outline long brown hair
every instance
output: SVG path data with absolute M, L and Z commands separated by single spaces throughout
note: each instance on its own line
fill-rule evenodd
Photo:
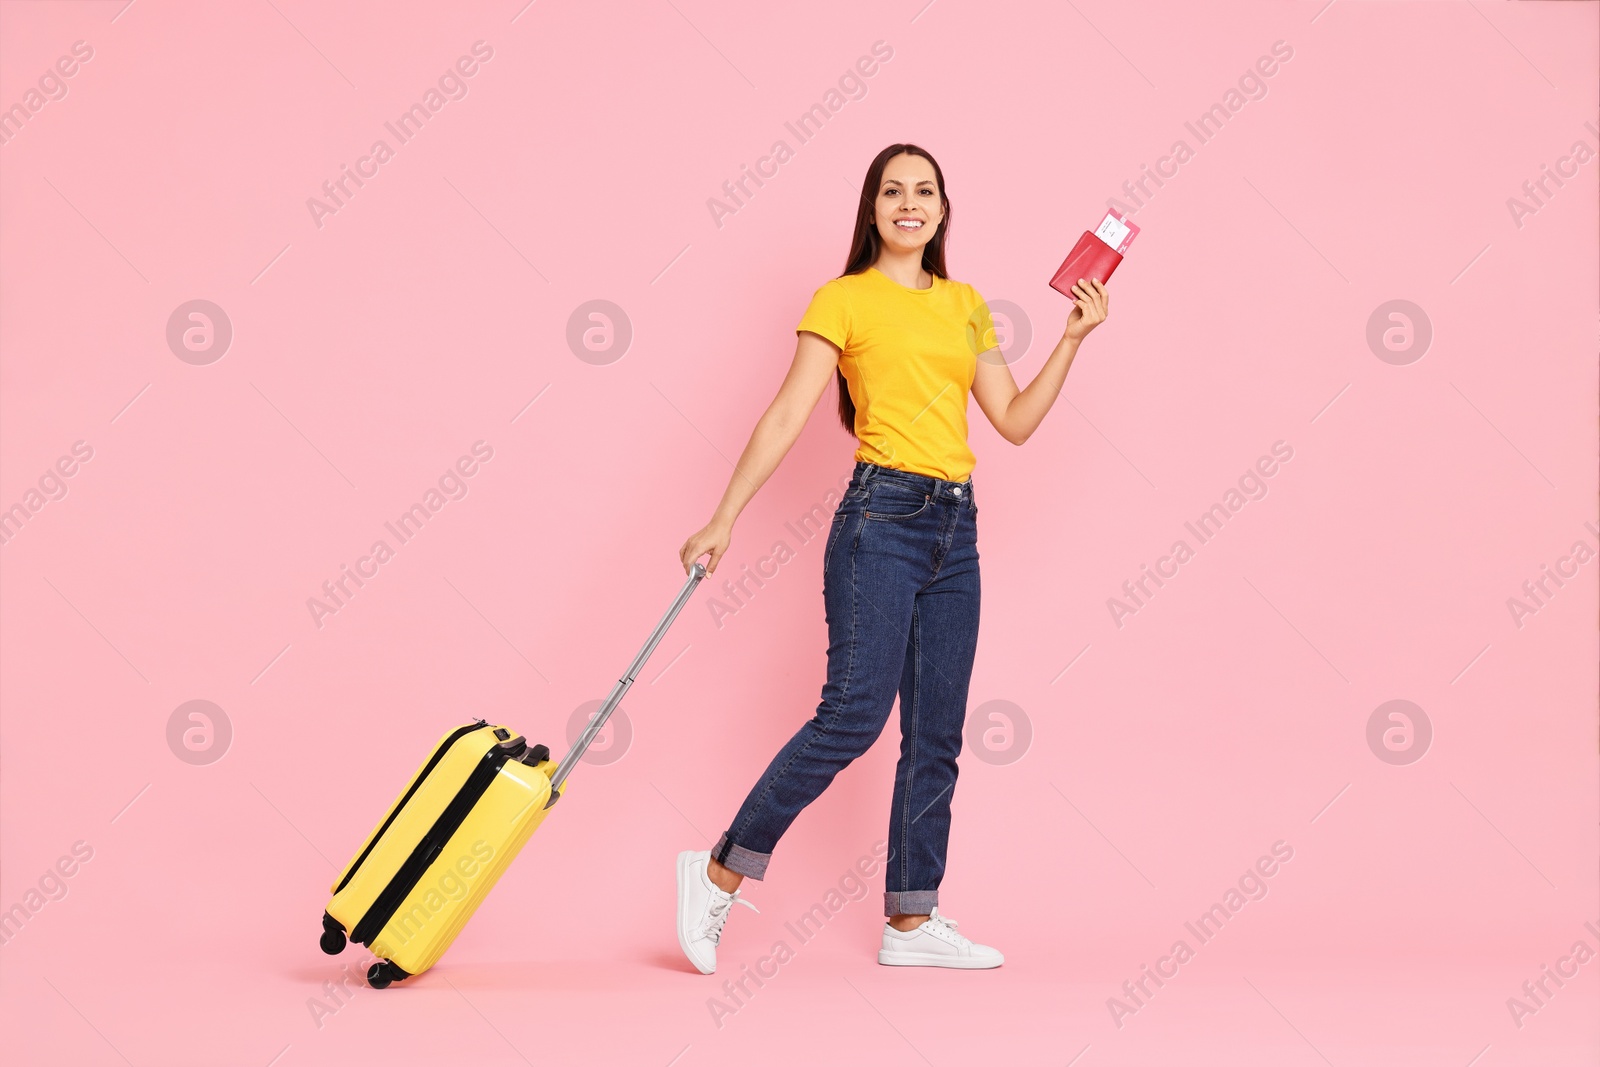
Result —
M 941 169 L 929 151 L 913 144 L 892 144 L 878 153 L 869 166 L 863 183 L 849 256 L 842 276 L 862 273 L 874 264 L 881 250 L 882 240 L 877 228 L 875 204 L 887 162 L 899 154 L 906 154 L 926 158 L 934 169 L 943 211 L 943 218 L 935 234 L 924 247 L 921 267 L 936 277 L 947 278 L 944 249 L 951 219 L 951 209 Z M 854 436 L 856 409 L 841 369 L 836 369 L 839 415 L 844 428 Z

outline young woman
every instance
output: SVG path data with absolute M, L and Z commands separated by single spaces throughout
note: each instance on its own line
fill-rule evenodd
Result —
M 681 948 L 702 974 L 715 971 L 717 945 L 733 903 L 754 907 L 738 893 L 743 878 L 763 879 L 772 850 L 797 815 L 879 737 L 898 693 L 902 736 L 889 823 L 881 964 L 987 968 L 1003 962 L 998 950 L 971 942 L 937 908 L 979 621 L 980 592 L 974 493 L 966 414 L 969 391 L 1004 439 L 1020 446 L 1050 410 L 1083 338 L 1108 315 L 1105 286 L 1080 282 L 1062 338 L 1030 386 L 1020 391 L 994 340 L 988 309 L 973 286 L 949 279 L 943 255 L 951 208 L 941 170 L 930 154 L 914 144 L 894 144 L 880 152 L 867 170 L 845 273 L 819 287 L 799 324 L 795 359 L 775 399 L 758 422 L 710 522 L 685 541 L 679 554 L 686 571 L 704 554 L 711 574 L 728 548 L 735 519 L 789 451 L 831 378 L 837 378 L 841 421 L 858 439 L 854 474 L 834 516 L 824 552 L 824 598 L 829 637 L 827 678 L 817 711 L 777 753 L 713 848 L 678 855 L 678 933 Z

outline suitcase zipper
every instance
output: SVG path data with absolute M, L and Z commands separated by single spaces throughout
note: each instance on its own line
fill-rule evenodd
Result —
M 477 719 L 474 723 L 458 729 L 446 737 L 396 806 L 334 890 L 335 894 L 343 890 L 357 872 L 394 821 L 433 770 L 442 760 L 453 744 L 468 733 L 487 727 L 487 720 Z
M 350 933 L 348 940 L 368 946 L 387 924 L 399 906 L 414 888 L 492 782 L 500 767 L 510 757 L 502 746 L 490 749 L 474 769 L 458 794 L 444 810 L 385 889 Z

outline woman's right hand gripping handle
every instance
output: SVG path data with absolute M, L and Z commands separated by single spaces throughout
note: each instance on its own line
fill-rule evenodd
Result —
M 710 552 L 710 558 L 706 566 L 707 575 L 714 573 L 720 559 L 727 550 L 731 539 L 731 527 L 715 520 L 689 537 L 680 549 L 680 559 L 687 575 L 691 572 L 694 561 Z

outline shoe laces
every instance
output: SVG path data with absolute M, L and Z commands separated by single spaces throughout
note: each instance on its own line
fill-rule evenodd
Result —
M 933 907 L 930 912 L 930 917 L 925 923 L 930 927 L 930 931 L 957 946 L 963 948 L 971 946 L 972 942 L 956 930 L 956 921 L 939 914 L 937 907 Z
M 736 890 L 733 894 L 714 893 L 709 905 L 708 915 L 704 928 L 705 936 L 715 944 L 719 944 L 721 932 L 731 911 L 731 904 L 736 903 L 744 905 L 759 913 L 758 909 L 749 900 L 741 898 Z

